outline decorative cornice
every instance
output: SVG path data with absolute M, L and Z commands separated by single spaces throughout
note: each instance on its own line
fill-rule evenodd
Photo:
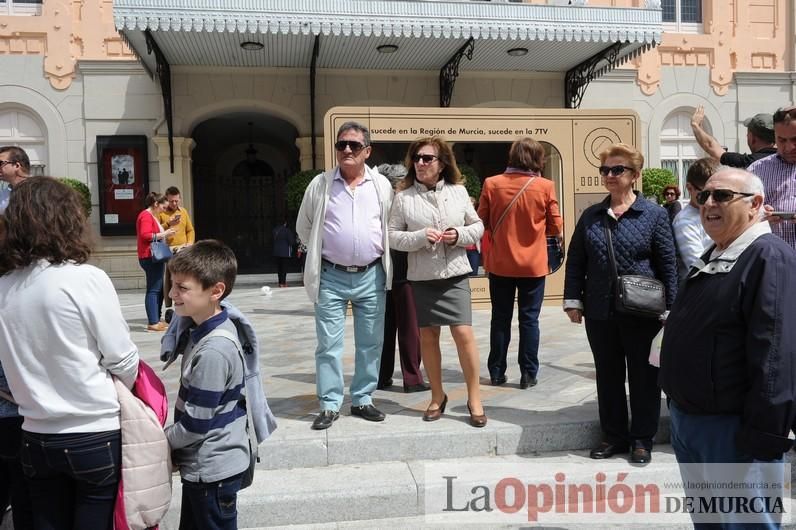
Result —
M 389 0 L 351 1 L 327 0 L 225 0 L 221 9 L 217 0 L 114 0 L 114 21 L 118 31 L 186 31 L 231 32 L 294 35 L 416 37 L 433 38 L 569 41 L 652 43 L 660 42 L 662 32 L 661 13 L 658 9 L 539 5 L 511 3 L 399 1 Z
M 81 73 L 95 76 L 104 75 L 132 75 L 147 74 L 147 72 L 140 62 L 133 58 L 126 61 L 114 60 L 78 60 L 78 68 Z
M 796 73 L 792 72 L 735 72 L 735 81 L 737 85 L 763 85 L 782 86 L 793 82 L 796 77 Z

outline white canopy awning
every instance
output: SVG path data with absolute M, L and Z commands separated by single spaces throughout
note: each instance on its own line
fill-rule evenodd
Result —
M 309 67 L 316 35 L 322 37 L 316 68 L 341 68 L 407 70 L 439 70 L 471 37 L 475 40 L 472 60 L 460 62 L 460 70 L 564 72 L 617 43 L 624 43 L 620 56 L 629 56 L 654 45 L 661 40 L 662 26 L 660 9 L 566 6 L 468 1 L 374 0 L 114 0 L 114 16 L 117 29 L 123 34 L 150 71 L 155 71 L 155 58 L 148 53 L 144 32 L 148 30 L 170 65 L 185 65 L 263 67 Z M 244 50 L 239 44 L 248 41 L 262 43 L 262 50 Z M 399 47 L 393 54 L 378 53 L 376 47 L 389 44 Z M 508 55 L 511 48 L 527 48 L 526 55 Z

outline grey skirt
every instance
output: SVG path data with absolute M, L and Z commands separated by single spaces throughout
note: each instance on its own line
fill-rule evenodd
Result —
M 418 325 L 420 327 L 458 325 L 472 325 L 471 295 L 468 274 L 447 279 L 416 281 L 411 282 L 414 296 Z

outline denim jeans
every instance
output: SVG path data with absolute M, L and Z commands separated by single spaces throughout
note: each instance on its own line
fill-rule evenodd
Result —
M 762 462 L 740 451 L 736 442 L 736 437 L 741 427 L 741 415 L 700 415 L 688 414 L 678 407 L 674 401 L 669 401 L 671 428 L 671 443 L 681 470 L 681 475 L 692 482 L 721 482 L 707 473 L 696 476 L 700 469 L 699 463 L 721 464 L 736 463 L 750 464 Z M 779 528 L 781 519 L 777 514 L 760 514 L 761 520 L 758 524 L 732 522 L 732 514 L 717 514 L 722 520 L 722 527 L 753 528 Z M 686 495 L 693 496 L 705 495 L 710 496 L 711 490 L 686 490 Z M 695 519 L 693 528 L 719 528 L 715 524 L 710 526 Z M 761 489 L 754 490 L 754 496 L 774 495 Z M 772 461 L 766 461 L 763 463 L 782 464 L 782 458 Z M 784 468 L 790 476 L 790 463 Z M 759 482 L 756 480 L 743 480 L 749 483 Z M 754 468 L 750 467 L 749 472 L 754 474 Z
M 182 500 L 179 530 L 237 530 L 237 494 L 241 487 L 242 473 L 223 480 L 209 483 L 182 481 Z
M 43 434 L 24 431 L 20 453 L 20 459 L 30 492 L 33 509 L 34 525 L 37 530 L 111 529 L 113 512 L 120 476 L 121 454 L 121 441 L 120 430 L 105 432 L 65 434 Z
M 380 262 L 363 272 L 351 273 L 335 269 L 324 262 L 321 267 L 319 295 L 315 308 L 316 332 L 318 344 L 315 354 L 316 360 L 316 388 L 322 410 L 338 411 L 343 403 L 344 383 L 342 360 L 344 332 L 347 306 L 348 302 L 352 304 L 354 324 L 355 360 L 354 374 L 350 387 L 352 406 L 364 406 L 372 403 L 371 395 L 377 385 L 382 347 L 386 301 L 385 273 Z
M 518 362 L 521 372 L 530 374 L 533 378 L 537 376 L 539 369 L 538 352 L 540 335 L 538 321 L 544 294 L 545 277 L 527 278 L 504 277 L 489 273 L 489 282 L 492 311 L 490 330 L 490 351 L 487 364 L 490 376 L 494 378 L 505 375 L 507 367 L 507 355 L 510 342 L 515 295 L 517 293 L 519 328 Z
M 33 530 L 33 515 L 30 498 L 19 458 L 22 433 L 21 426 L 24 419 L 20 416 L 0 418 L 0 478 L 3 482 L 3 487 L 9 492 L 14 528 L 16 530 Z M 0 509 L 6 509 L 4 504 Z
M 164 298 L 163 287 L 165 262 L 157 263 L 153 262 L 151 258 L 139 259 L 140 267 L 145 271 L 146 281 L 145 307 L 147 316 L 148 324 L 153 325 L 159 322 L 161 314 L 161 308 Z

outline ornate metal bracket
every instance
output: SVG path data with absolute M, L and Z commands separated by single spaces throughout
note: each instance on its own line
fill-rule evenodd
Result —
M 316 67 L 320 44 L 320 34 L 315 36 L 310 69 L 310 88 L 311 134 L 312 170 L 316 169 L 316 98 Z
M 174 156 L 173 133 L 173 113 L 170 66 L 164 54 L 157 44 L 149 30 L 145 30 L 144 34 L 146 41 L 148 54 L 154 54 L 156 62 L 156 73 L 160 84 L 164 106 L 164 112 L 167 125 L 169 149 L 170 172 L 174 174 Z
M 459 65 L 463 57 L 472 60 L 474 49 L 474 38 L 470 37 L 466 43 L 461 47 L 441 69 L 439 78 L 440 102 L 440 107 L 449 107 L 451 102 L 455 82 L 459 74 Z
M 620 53 L 630 42 L 617 42 L 567 71 L 565 78 L 565 108 L 579 108 L 589 83 L 605 73 L 612 70 L 627 58 L 620 59 Z

